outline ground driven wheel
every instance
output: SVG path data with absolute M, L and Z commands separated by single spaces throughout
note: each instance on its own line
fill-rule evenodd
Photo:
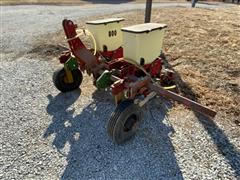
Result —
M 61 68 L 54 72 L 53 77 L 53 81 L 56 88 L 62 92 L 68 92 L 77 89 L 81 85 L 83 77 L 81 71 L 79 69 L 75 69 L 71 71 L 70 72 L 72 76 L 73 81 L 70 84 L 68 81 L 66 76 L 66 72 L 64 68 Z

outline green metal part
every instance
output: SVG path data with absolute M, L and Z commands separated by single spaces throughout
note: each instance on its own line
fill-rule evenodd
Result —
M 66 65 L 64 66 L 68 68 L 67 69 L 71 71 L 78 68 L 78 63 L 76 59 L 77 58 L 71 57 L 67 60 L 69 61 L 66 61 L 64 65 Z
M 108 87 L 112 84 L 111 77 L 111 73 L 107 70 L 105 70 L 97 80 L 96 83 L 97 88 L 102 89 L 104 89 Z

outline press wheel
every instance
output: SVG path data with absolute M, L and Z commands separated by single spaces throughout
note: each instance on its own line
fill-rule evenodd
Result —
M 139 107 L 130 100 L 126 100 L 120 103 L 119 103 L 115 110 L 112 114 L 109 120 L 107 128 L 108 133 L 115 143 L 120 144 L 132 138 L 136 133 L 139 127 L 140 120 L 141 116 L 141 112 Z

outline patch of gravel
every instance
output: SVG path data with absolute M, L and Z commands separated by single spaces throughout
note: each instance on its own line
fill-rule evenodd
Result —
M 23 57 L 10 62 L 1 63 L 0 75 L 2 84 L 1 103 L 1 155 L 1 165 L 0 174 L 2 179 L 23 178 L 46 179 L 53 179 L 61 177 L 67 179 L 166 179 L 237 179 L 236 175 L 239 171 L 239 151 L 231 148 L 230 144 L 238 144 L 238 137 L 222 143 L 225 153 L 232 153 L 231 157 L 222 155 L 213 138 L 225 138 L 218 129 L 206 130 L 191 112 L 186 110 L 178 111 L 178 115 L 171 113 L 167 119 L 166 112 L 166 104 L 159 100 L 155 100 L 144 109 L 144 119 L 136 138 L 120 146 L 113 144 L 107 135 L 106 130 L 107 120 L 114 108 L 113 102 L 107 92 L 96 91 L 89 78 L 85 76 L 82 92 L 78 90 L 70 93 L 60 94 L 53 86 L 51 80 L 52 73 L 57 67 L 55 61 L 44 61 L 33 59 L 28 59 Z M 230 166 L 233 162 L 235 165 Z
M 136 179 L 240 179 L 240 158 L 239 127 L 223 123 L 218 115 L 213 122 L 179 106 L 167 114 L 167 109 L 171 104 L 158 98 L 143 109 L 144 115 L 140 130 L 134 139 L 121 146 L 113 144 L 107 135 L 106 130 L 107 121 L 114 108 L 113 102 L 107 91 L 96 91 L 90 78 L 84 75 L 84 81 L 80 90 L 64 94 L 58 92 L 54 87 L 52 81 L 52 75 L 58 64 L 56 59 L 45 61 L 38 57 L 34 58 L 21 57 L 17 58 L 13 48 L 9 53 L 3 51 L 1 55 L 0 68 L 0 87 L 1 91 L 0 112 L 1 123 L 0 128 L 1 135 L 0 142 L 0 179 L 7 179 Z M 23 31 L 23 36 L 18 36 L 17 30 L 13 28 L 13 33 L 6 36 L 15 38 L 4 45 L 8 47 L 19 48 L 25 53 L 32 45 L 32 40 L 20 39 L 32 33 L 36 31 L 37 27 L 43 32 L 45 27 L 38 27 L 36 22 L 31 32 Z M 13 16 L 15 10 L 8 9 Z
M 51 78 L 53 71 L 56 67 L 53 62 L 22 58 L 2 64 L 0 74 L 3 87 L 1 106 L 1 131 L 2 135 L 1 158 L 1 176 L 3 179 L 20 178 L 34 178 L 49 179 L 61 177 L 68 179 L 79 178 L 83 179 L 96 178 L 108 179 L 117 178 L 138 178 L 150 179 L 156 177 L 182 179 L 182 175 L 175 157 L 174 150 L 168 135 L 171 129 L 164 119 L 163 113 L 158 113 L 158 122 L 149 117 L 149 113 L 146 113 L 142 127 L 135 140 L 129 142 L 124 145 L 120 146 L 113 144 L 107 135 L 106 130 L 106 123 L 108 118 L 114 107 L 113 102 L 108 97 L 107 92 L 95 92 L 94 88 L 87 77 L 84 82 L 92 88 L 91 92 L 83 92 L 87 90 L 83 86 L 80 98 L 80 91 L 64 94 L 58 93 L 52 85 Z M 92 96 L 88 94 L 93 92 Z

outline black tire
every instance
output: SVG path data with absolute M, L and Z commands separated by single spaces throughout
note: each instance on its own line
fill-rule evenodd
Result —
M 127 101 L 124 101 L 119 104 L 118 105 L 115 110 L 112 114 L 108 122 L 107 129 L 109 135 L 113 140 L 116 144 L 121 144 L 130 139 L 135 135 L 139 127 L 139 125 L 141 118 L 141 111 L 139 107 L 130 100 L 125 100 Z
M 61 68 L 54 72 L 53 77 L 53 81 L 56 88 L 62 92 L 67 92 L 72 91 L 76 89 L 81 85 L 82 81 L 83 78 L 82 73 L 79 69 L 76 69 L 71 71 L 73 78 L 73 83 L 68 83 L 64 82 L 64 78 L 66 75 L 65 69 L 63 68 Z

